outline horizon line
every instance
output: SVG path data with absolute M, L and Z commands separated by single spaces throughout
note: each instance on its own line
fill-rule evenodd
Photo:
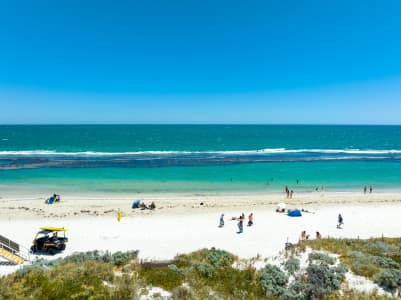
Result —
M 91 126 L 118 125 L 124 126 L 125 125 L 161 125 L 166 126 L 173 125 L 171 126 L 183 125 L 181 126 L 190 125 L 202 126 L 204 125 L 217 126 L 215 125 L 228 126 L 250 126 L 254 125 L 265 126 L 278 126 L 276 125 L 285 126 L 401 126 L 401 123 L 188 123 L 184 122 L 180 123 L 128 123 L 102 123 L 98 122 L 88 123 L 81 123 L 76 123 L 4 123 L 0 124 L 0 126 L 80 126 L 84 125 Z

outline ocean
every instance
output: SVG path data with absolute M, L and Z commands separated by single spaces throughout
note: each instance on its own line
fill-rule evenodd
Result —
M 0 191 L 32 191 L 68 193 L 115 193 L 240 192 L 281 192 L 286 184 L 295 191 L 308 192 L 317 188 L 332 191 L 362 191 L 363 187 L 372 185 L 375 190 L 401 190 L 401 126 L 367 126 L 261 125 L 21 125 L 15 126 L 1 125 L 0 130 Z

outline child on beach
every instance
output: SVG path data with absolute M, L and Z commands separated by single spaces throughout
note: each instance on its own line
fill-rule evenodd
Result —
M 339 214 L 338 217 L 338 223 L 337 228 L 340 229 L 341 229 L 341 227 L 343 224 L 343 218 L 341 214 Z
M 219 222 L 219 227 L 223 227 L 224 225 L 224 214 L 221 214 Z
M 251 213 L 248 217 L 248 226 L 252 226 L 253 224 L 253 213 Z
M 238 223 L 238 227 L 239 231 L 236 233 L 243 233 L 243 220 L 241 217 Z

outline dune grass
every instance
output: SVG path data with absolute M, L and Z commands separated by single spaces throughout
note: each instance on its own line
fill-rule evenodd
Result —
M 253 260 L 242 260 L 227 251 L 212 248 L 199 250 L 188 254 L 177 255 L 174 260 L 166 262 L 141 262 L 137 257 L 138 251 L 110 254 L 95 251 L 75 254 L 67 258 L 50 261 L 40 261 L 15 273 L 0 278 L 0 291 L 1 299 L 9 300 L 32 299 L 138 299 L 140 295 L 147 292 L 150 286 L 159 287 L 171 292 L 171 299 L 346 299 L 387 299 L 382 296 L 359 293 L 345 289 L 339 293 L 347 267 L 340 265 L 336 265 L 333 258 L 320 252 L 311 253 L 308 260 L 308 267 L 304 270 L 300 270 L 300 262 L 294 255 L 294 249 L 287 252 L 285 261 L 281 267 L 266 264 L 263 268 L 258 270 L 254 267 Z M 307 247 L 339 254 L 340 262 L 359 275 L 366 276 L 393 291 L 395 296 L 401 285 L 401 274 L 400 255 L 401 239 L 388 239 L 384 238 L 367 240 L 331 239 L 304 241 L 294 247 L 298 252 Z

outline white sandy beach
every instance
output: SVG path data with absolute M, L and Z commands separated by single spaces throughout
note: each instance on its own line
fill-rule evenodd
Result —
M 232 206 L 234 194 L 225 198 L 225 202 L 219 197 L 210 195 L 201 198 L 204 204 L 200 206 L 199 199 L 175 199 L 149 197 L 144 201 L 155 200 L 158 208 L 154 211 L 130 210 L 131 200 L 127 199 L 108 201 L 97 199 L 83 200 L 65 198 L 61 203 L 54 205 L 46 205 L 39 200 L 13 199 L 1 199 L 0 212 L 0 233 L 29 249 L 39 226 L 59 226 L 68 228 L 69 242 L 65 251 L 54 258 L 68 255 L 76 251 L 103 250 L 116 251 L 139 250 L 140 259 L 172 259 L 176 254 L 189 252 L 205 247 L 213 247 L 225 249 L 245 259 L 259 255 L 264 258 L 276 255 L 282 250 L 287 239 L 294 243 L 298 241 L 301 231 L 306 230 L 313 238 L 317 230 L 325 237 L 369 238 L 382 236 L 393 237 L 400 236 L 401 220 L 399 216 L 401 209 L 401 195 L 395 194 L 358 195 L 354 193 L 335 193 L 322 196 L 315 194 L 292 199 L 292 203 L 287 207 L 303 207 L 315 213 L 304 213 L 302 217 L 292 218 L 275 212 L 275 203 L 286 201 L 282 195 L 276 195 L 277 199 L 272 196 L 260 201 L 242 198 Z M 244 233 L 237 234 L 237 222 L 229 220 L 234 216 L 238 216 L 243 212 L 247 215 L 254 212 L 254 227 L 244 227 Z M 339 212 L 344 216 L 344 229 L 336 229 L 337 216 Z M 223 229 L 217 226 L 220 213 L 225 213 L 226 224 Z M 0 266 L 0 274 L 12 272 L 16 267 Z M 116 211 L 119 207 L 123 210 L 124 216 L 120 223 L 116 218 Z M 19 209 L 23 203 L 27 209 Z

